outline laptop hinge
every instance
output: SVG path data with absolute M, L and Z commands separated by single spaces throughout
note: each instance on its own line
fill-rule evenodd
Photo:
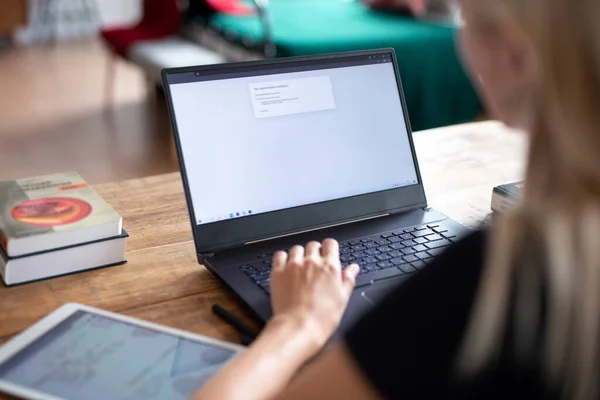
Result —
M 317 231 L 330 228 L 346 225 L 373 219 L 385 217 L 391 215 L 390 213 L 383 214 L 364 218 L 363 218 L 346 222 L 328 225 L 302 231 L 295 232 L 288 234 L 275 236 L 258 240 L 245 243 L 244 245 L 249 245 L 282 238 L 286 237 L 293 236 L 305 233 Z
M 214 257 L 215 253 L 213 252 L 210 253 L 198 254 L 197 255 L 197 256 L 199 264 L 204 264 L 205 260 Z

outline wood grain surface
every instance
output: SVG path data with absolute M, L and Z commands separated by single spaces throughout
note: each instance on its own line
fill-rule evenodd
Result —
M 235 331 L 212 315 L 210 305 L 218 303 L 239 315 L 244 315 L 238 303 L 204 268 L 197 263 L 188 215 L 179 174 L 175 173 L 100 185 L 95 188 L 124 218 L 124 226 L 130 235 L 127 244 L 127 264 L 14 287 L 0 286 L 0 344 L 66 302 L 78 302 L 229 341 L 239 341 L 239 336 Z M 491 192 L 494 186 L 521 179 L 526 148 L 525 134 L 508 130 L 497 122 L 481 122 L 414 133 L 414 138 L 429 205 L 474 229 L 489 217 Z

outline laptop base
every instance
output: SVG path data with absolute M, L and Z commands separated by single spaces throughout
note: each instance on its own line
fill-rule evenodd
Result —
M 321 241 L 327 238 L 333 238 L 341 242 L 353 242 L 357 239 L 397 231 L 411 227 L 441 224 L 453 234 L 455 240 L 468 233 L 468 229 L 444 215 L 432 209 L 424 209 L 320 230 L 244 246 L 217 253 L 205 259 L 205 265 L 214 274 L 234 293 L 238 296 L 254 317 L 264 324 L 271 316 L 270 297 L 266 291 L 252 279 L 240 268 L 247 264 L 261 265 L 262 259 L 266 259 L 276 251 L 288 248 L 296 244 L 305 244 L 312 240 Z M 388 269 L 377 271 L 375 273 L 357 277 L 358 284 L 353 294 L 343 320 L 341 330 L 345 330 L 358 318 L 370 309 L 391 290 L 406 279 L 410 274 L 392 276 L 391 272 L 395 265 Z M 370 277 L 381 277 L 371 282 Z M 388 266 L 385 260 L 382 265 Z M 398 268 L 404 268 L 401 264 Z

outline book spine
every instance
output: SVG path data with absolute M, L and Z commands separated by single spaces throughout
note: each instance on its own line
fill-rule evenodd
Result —
M 8 286 L 10 283 L 7 278 L 6 272 L 7 268 L 8 260 L 6 260 L 2 257 L 0 255 L 0 275 L 1 277 Z
M 511 196 L 507 196 L 495 190 L 492 195 L 491 206 L 492 211 L 502 213 L 509 211 L 515 208 L 517 204 L 518 200 L 516 197 Z
M 0 229 L 0 245 L 5 253 L 8 254 L 8 240 L 6 235 Z

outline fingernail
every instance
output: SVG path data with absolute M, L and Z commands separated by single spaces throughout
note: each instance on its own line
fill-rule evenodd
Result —
M 359 271 L 359 266 L 356 264 L 352 264 L 350 267 L 350 272 L 354 274 L 357 274 Z

